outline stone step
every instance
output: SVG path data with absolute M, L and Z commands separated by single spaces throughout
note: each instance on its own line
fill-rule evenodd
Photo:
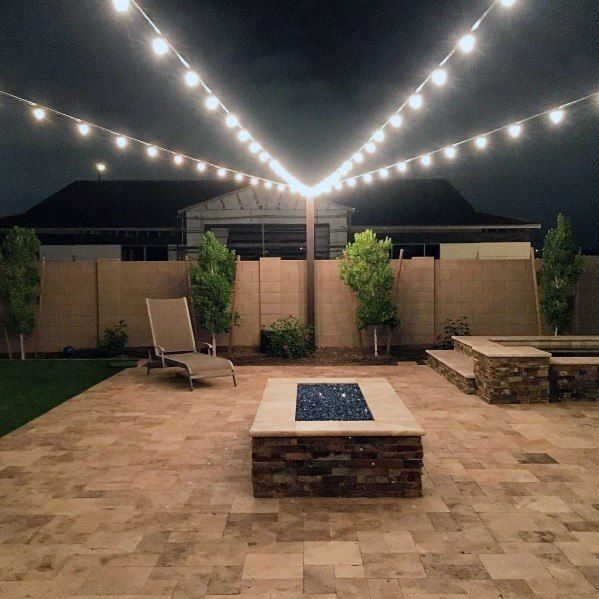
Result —
M 472 356 L 466 354 L 460 351 L 452 350 L 427 350 L 429 366 L 444 376 L 450 382 L 456 386 L 463 392 L 467 394 L 476 394 L 476 387 L 473 360 Z

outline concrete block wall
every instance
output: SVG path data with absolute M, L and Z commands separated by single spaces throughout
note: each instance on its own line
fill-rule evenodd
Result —
M 165 298 L 189 296 L 187 262 L 121 262 L 117 260 L 99 260 L 95 262 L 47 262 L 44 267 L 42 302 L 36 336 L 26 342 L 29 351 L 56 352 L 68 344 L 78 348 L 95 348 L 105 328 L 123 319 L 128 323 L 131 347 L 148 346 L 151 340 L 145 305 L 145 297 Z M 435 260 L 431 258 L 414 258 L 401 263 L 401 275 L 395 289 L 402 325 L 393 335 L 393 344 L 432 346 L 436 334 L 441 334 L 447 318 L 468 317 L 474 335 L 536 335 L 534 299 L 530 260 Z M 306 321 L 306 261 L 286 261 L 275 258 L 265 258 L 259 261 L 239 262 L 235 306 L 241 317 L 240 326 L 234 328 L 232 341 L 234 346 L 259 346 L 261 326 L 267 326 L 282 316 L 294 316 Z M 316 342 L 319 347 L 359 347 L 360 341 L 355 326 L 353 294 L 339 281 L 337 260 L 322 260 L 315 264 Z M 579 285 L 575 322 L 581 334 L 599 334 L 599 258 L 587 258 L 586 269 Z M 364 345 L 372 345 L 372 334 L 362 334 Z M 217 340 L 221 346 L 229 342 L 226 334 Z M 391 266 L 397 271 L 400 261 L 393 261 Z M 6 350 L 0 337 L 0 353 Z M 16 340 L 12 343 L 13 351 L 19 346 Z M 199 332 L 200 339 L 207 339 L 206 335 Z

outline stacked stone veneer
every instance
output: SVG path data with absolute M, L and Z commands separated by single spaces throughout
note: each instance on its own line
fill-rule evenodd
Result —
M 253 437 L 252 442 L 252 470 L 254 497 L 422 497 L 421 475 L 423 463 L 423 450 L 420 436 L 383 436 L 377 437 L 316 436 L 312 437 Z
M 464 394 L 476 394 L 476 384 L 475 379 L 464 376 L 452 368 L 448 366 L 433 356 L 428 355 L 428 363 L 431 368 L 446 378 L 450 382 L 461 390 Z
M 599 364 L 570 363 L 566 360 L 552 359 L 549 373 L 550 383 L 550 393 L 552 401 L 599 401 Z
M 474 368 L 478 396 L 485 401 L 492 404 L 531 403 L 545 403 L 549 401 L 549 355 L 545 358 L 519 357 L 490 357 L 473 350 Z

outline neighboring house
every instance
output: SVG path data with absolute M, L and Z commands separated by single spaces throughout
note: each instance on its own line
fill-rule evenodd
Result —
M 305 206 L 303 198 L 260 187 L 244 187 L 232 182 L 212 180 L 188 181 L 79 181 L 71 184 L 20 215 L 0 219 L 0 233 L 15 225 L 36 229 L 42 243 L 42 253 L 48 260 L 93 260 L 101 258 L 120 258 L 124 260 L 160 260 L 177 259 L 196 254 L 201 232 L 210 230 L 246 260 L 272 255 L 295 260 L 305 257 Z M 315 252 L 318 259 L 338 256 L 355 233 L 369 228 L 392 239 L 395 257 L 403 247 L 405 257 L 424 255 L 445 258 L 524 258 L 530 255 L 530 236 L 540 225 L 522 220 L 477 212 L 448 181 L 437 179 L 402 179 L 375 186 L 348 189 L 336 195 L 317 198 L 315 204 Z

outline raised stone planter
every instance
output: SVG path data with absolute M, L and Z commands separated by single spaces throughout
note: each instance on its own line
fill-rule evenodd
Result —
M 563 358 L 551 358 L 549 375 L 550 383 L 550 392 L 552 401 L 599 401 L 599 358 L 561 357 Z
M 252 483 L 255 497 L 418 497 L 422 495 L 421 475 L 423 464 L 422 429 L 386 380 L 382 378 L 363 379 L 269 379 L 251 431 L 252 441 Z M 371 421 L 295 421 L 297 383 L 341 383 L 358 383 L 374 419 Z

